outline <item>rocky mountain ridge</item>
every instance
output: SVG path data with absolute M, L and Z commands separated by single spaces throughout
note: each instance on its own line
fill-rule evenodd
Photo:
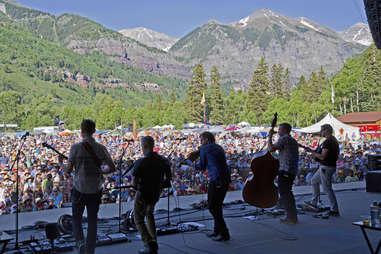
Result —
M 261 57 L 265 57 L 266 61 L 271 65 L 280 63 L 290 71 L 291 80 L 295 83 L 301 75 L 308 76 L 313 72 L 317 72 L 322 65 L 328 74 L 333 74 L 339 70 L 347 58 L 359 55 L 367 47 L 357 43 L 344 41 L 339 33 L 306 18 L 291 18 L 268 9 L 262 9 L 245 18 L 231 24 L 225 24 L 212 20 L 194 30 L 176 42 L 169 52 L 173 54 L 185 64 L 189 66 L 193 66 L 199 63 L 203 64 L 208 72 L 215 64 L 223 75 L 223 81 L 233 84 L 237 88 L 245 88 L 250 83 L 253 71 Z
M 179 39 L 171 37 L 165 34 L 157 32 L 147 28 L 141 27 L 136 27 L 138 28 L 124 29 L 120 30 L 119 32 L 125 36 L 132 38 L 148 46 L 160 49 L 167 52 L 176 42 Z

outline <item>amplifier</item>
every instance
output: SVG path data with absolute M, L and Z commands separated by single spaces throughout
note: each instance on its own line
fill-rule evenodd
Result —
M 381 170 L 377 170 L 379 171 L 368 171 L 368 172 L 366 176 L 366 191 L 369 192 L 374 192 L 381 193 Z
M 368 169 L 373 171 L 374 170 L 381 170 L 381 154 L 371 154 L 369 155 L 368 156 Z

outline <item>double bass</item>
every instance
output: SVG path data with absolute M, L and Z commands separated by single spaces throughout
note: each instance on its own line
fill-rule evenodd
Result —
M 251 205 L 261 208 L 268 208 L 272 207 L 276 205 L 278 201 L 278 188 L 275 186 L 274 181 L 278 173 L 279 165 L 279 160 L 275 159 L 269 151 L 266 148 L 265 150 L 255 153 L 253 159 L 251 163 L 251 169 L 254 176 L 246 181 L 244 188 L 242 193 L 244 201 Z M 277 113 L 275 113 L 272 121 L 271 128 L 273 130 L 277 122 Z

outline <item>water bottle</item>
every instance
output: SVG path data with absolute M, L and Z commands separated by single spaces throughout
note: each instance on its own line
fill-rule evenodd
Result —
M 378 222 L 378 219 L 380 215 L 380 207 L 379 207 L 377 202 L 373 202 L 371 206 L 370 207 L 370 226 L 374 227 L 377 226 Z

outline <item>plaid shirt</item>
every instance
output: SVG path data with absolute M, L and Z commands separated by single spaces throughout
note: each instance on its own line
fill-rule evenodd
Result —
M 278 140 L 274 145 L 278 150 L 279 148 L 279 163 L 280 161 L 279 171 L 285 171 L 290 173 L 294 175 L 297 175 L 298 169 L 299 151 L 298 144 L 295 139 L 291 137 L 292 136 L 286 134 L 286 135 L 281 136 Z
M 74 144 L 71 148 L 69 158 L 69 163 L 75 168 L 74 175 L 74 186 L 76 190 L 82 193 L 87 194 L 93 194 L 99 192 L 102 188 L 104 178 L 101 170 L 84 146 L 82 143 L 83 142 Z M 102 145 L 98 143 L 92 138 L 85 138 L 82 140 L 88 142 L 99 159 L 101 161 L 110 166 L 110 168 L 114 169 L 114 165 L 112 160 L 106 148 Z

